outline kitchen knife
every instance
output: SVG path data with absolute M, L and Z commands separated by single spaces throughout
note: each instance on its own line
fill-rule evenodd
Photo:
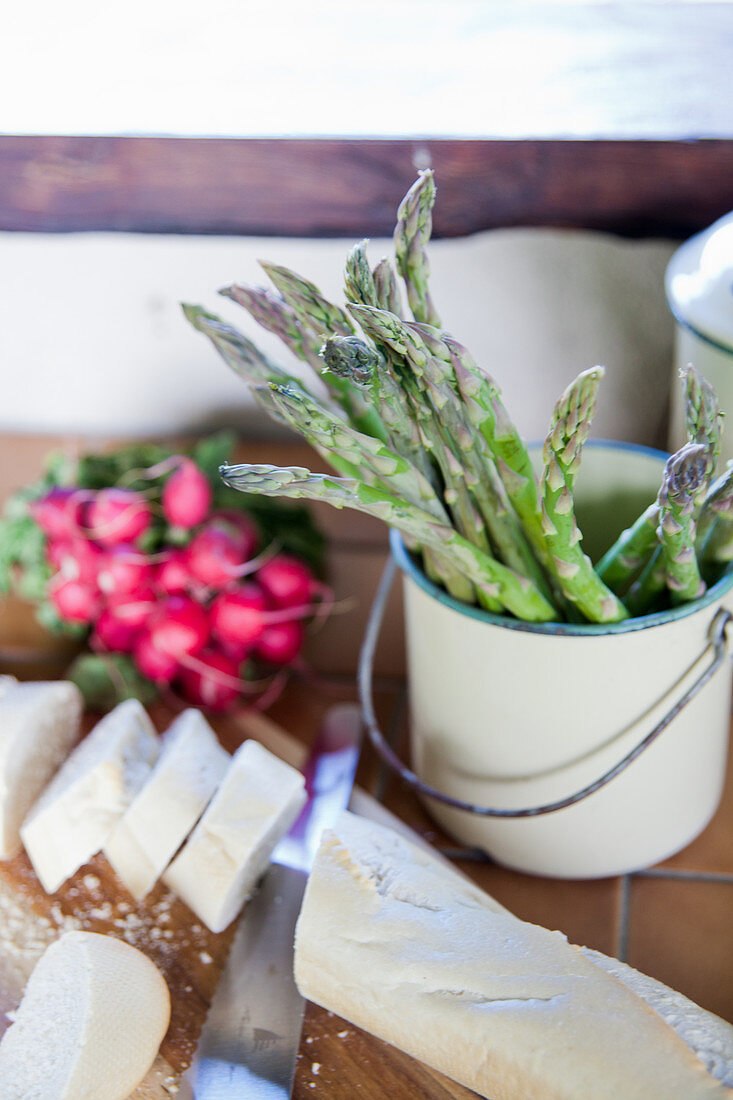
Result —
M 229 958 L 212 1003 L 194 1062 L 184 1077 L 178 1100 L 285 1100 L 291 1096 L 305 1004 L 292 978 L 294 931 L 308 875 L 322 832 L 349 803 L 360 749 L 362 725 L 359 707 L 348 703 L 332 707 L 326 715 L 304 770 L 308 799 L 297 821 L 275 849 L 272 863 L 256 896 L 246 906 L 234 938 Z

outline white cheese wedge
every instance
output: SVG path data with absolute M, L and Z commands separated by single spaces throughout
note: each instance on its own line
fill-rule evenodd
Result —
M 69 682 L 40 682 L 19 684 L 11 678 L 2 677 L 0 681 L 0 860 L 11 859 L 21 848 L 20 827 L 29 810 L 71 749 L 79 735 L 82 697 L 75 685 Z
M 14 1021 L 0 1043 L 0 1094 L 4 1100 L 125 1100 L 143 1079 L 154 1059 L 170 1022 L 170 998 L 166 983 L 153 963 L 137 949 L 112 937 L 74 930 L 50 945 L 35 967 Z
M 159 753 L 159 739 L 144 709 L 137 700 L 126 700 L 103 718 L 66 761 L 34 806 L 20 829 L 22 841 L 45 892 L 52 893 L 83 864 L 102 848 L 115 826 L 147 779 Z
M 139 900 L 150 891 L 195 825 L 225 774 L 231 758 L 219 743 L 213 731 L 199 710 L 189 709 L 181 714 L 163 735 L 161 754 L 147 781 L 116 826 L 104 847 L 104 854 L 127 889 Z
M 182 898 L 211 931 L 220 932 L 230 924 L 252 892 L 258 879 L 266 868 L 275 845 L 295 820 L 305 800 L 303 776 L 254 741 L 246 741 L 233 756 L 226 776 L 196 828 L 163 877 L 163 881 Z

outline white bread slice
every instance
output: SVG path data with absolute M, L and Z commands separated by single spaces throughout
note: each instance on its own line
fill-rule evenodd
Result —
M 0 1094 L 4 1100 L 125 1100 L 149 1070 L 167 1029 L 170 1017 L 170 998 L 166 983 L 153 963 L 140 951 L 117 938 L 73 930 L 49 946 L 35 967 L 14 1021 L 0 1043 Z
M 673 1030 L 642 999 L 567 943 L 564 937 L 500 912 L 483 892 L 396 833 L 345 813 L 324 836 L 310 877 L 296 931 L 295 977 L 303 995 L 493 1100 L 721 1100 L 733 1093 L 715 1080 Z
M 188 709 L 177 718 L 163 735 L 161 754 L 147 781 L 117 824 L 104 847 L 104 853 L 120 879 L 138 901 L 150 891 L 194 826 L 223 778 L 231 756 L 222 748 L 209 724 L 198 709 Z
M 22 841 L 45 892 L 52 893 L 83 864 L 102 848 L 112 830 L 148 777 L 159 752 L 159 739 L 145 710 L 137 700 L 130 699 L 120 704 L 101 720 L 66 761 L 34 806 L 20 829 Z
M 79 735 L 82 698 L 76 686 L 69 682 L 32 682 L 19 684 L 13 681 L 0 684 L 0 860 L 11 859 L 21 848 L 20 827 L 29 810 L 71 749 Z
M 303 775 L 254 741 L 245 741 L 233 756 L 227 773 L 217 793 L 185 845 L 163 876 L 163 881 L 182 898 L 212 932 L 221 932 L 230 924 L 252 892 L 258 879 L 267 867 L 274 847 L 296 818 L 305 800 Z

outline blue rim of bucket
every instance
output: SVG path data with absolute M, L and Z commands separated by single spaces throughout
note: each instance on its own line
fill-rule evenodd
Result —
M 667 610 L 608 624 L 549 622 L 542 623 L 530 622 L 492 613 L 457 600 L 429 579 L 411 557 L 398 530 L 391 528 L 389 533 L 391 552 L 400 569 L 419 587 L 438 602 L 470 618 L 507 629 L 532 633 L 581 637 L 599 635 L 620 634 L 662 626 L 685 618 L 717 603 L 733 586 L 733 561 L 728 565 L 719 579 L 698 599 Z M 647 456 L 663 462 L 669 457 L 665 452 L 649 447 L 617 441 L 588 441 L 585 447 L 621 450 Z

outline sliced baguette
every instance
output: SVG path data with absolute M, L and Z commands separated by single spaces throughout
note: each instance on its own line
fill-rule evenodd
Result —
M 564 937 L 496 911 L 495 903 L 471 883 L 395 833 L 346 813 L 323 837 L 296 930 L 295 976 L 301 994 L 493 1100 L 667 1100 L 730 1099 L 733 1093 L 713 1078 L 671 1027 L 635 993 L 567 943 Z
M 181 897 L 212 932 L 221 932 L 230 924 L 252 892 L 258 879 L 266 868 L 275 845 L 296 818 L 305 800 L 303 775 L 254 741 L 246 741 L 234 755 L 222 784 L 190 837 L 163 877 L 165 884 Z
M 37 798 L 70 751 L 79 735 L 82 700 L 79 690 L 71 682 L 56 682 L 18 683 L 3 677 L 0 683 L 0 860 L 10 859 L 21 850 L 20 826 Z
M 0 1043 L 0 1094 L 4 1100 L 124 1100 L 149 1071 L 167 1029 L 170 1017 L 170 999 L 166 983 L 153 963 L 137 949 L 117 939 L 83 931 L 71 931 L 49 946 L 35 967 L 14 1021 Z
M 147 779 L 159 752 L 159 739 L 144 709 L 137 700 L 126 700 L 103 718 L 66 761 L 31 810 L 20 830 L 22 842 L 45 891 L 51 894 L 83 864 L 102 848 L 115 826 Z
M 161 754 L 148 779 L 116 826 L 104 847 L 104 853 L 122 882 L 138 901 L 148 894 L 195 825 L 226 772 L 230 759 L 200 711 L 191 708 L 182 713 L 163 735 Z

